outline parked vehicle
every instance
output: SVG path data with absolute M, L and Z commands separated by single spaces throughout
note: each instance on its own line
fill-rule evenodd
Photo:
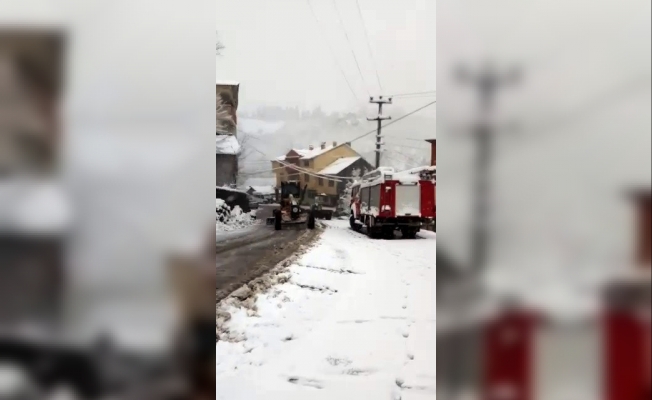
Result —
M 435 194 L 434 181 L 426 179 L 422 179 L 420 175 L 406 172 L 396 173 L 393 168 L 381 167 L 363 176 L 361 181 L 356 183 L 352 187 L 350 224 L 352 229 L 359 231 L 365 229 L 370 238 L 390 238 L 394 236 L 394 231 L 399 230 L 404 238 L 415 238 L 422 226 L 435 217 L 435 207 L 434 200 Z
M 263 199 L 257 197 L 252 195 L 249 195 L 248 198 L 249 203 L 249 207 L 251 210 L 255 210 L 259 208 L 260 204 L 264 203 L 263 202 Z
M 331 220 L 335 209 L 324 206 L 325 200 L 325 194 L 315 196 L 314 203 L 311 208 L 315 218 L 320 219 Z
M 267 218 L 267 225 L 274 225 L 275 230 L 280 230 L 284 227 L 293 227 L 315 229 L 315 216 L 312 209 L 308 210 L 301 207 L 303 201 L 306 193 L 307 185 L 302 190 L 299 183 L 295 181 L 281 182 L 279 208 L 274 211 L 274 216 Z
M 243 212 L 247 212 L 251 211 L 250 203 L 248 197 L 249 196 L 246 192 L 233 188 L 224 186 L 222 187 L 216 187 L 216 199 L 221 199 L 225 201 L 228 206 L 232 209 L 236 206 L 239 206 Z

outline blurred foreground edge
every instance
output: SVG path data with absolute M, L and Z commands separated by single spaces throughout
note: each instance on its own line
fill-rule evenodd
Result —
M 134 321 L 129 305 L 138 306 L 138 289 L 134 303 L 120 302 L 131 287 L 102 287 L 103 293 L 77 291 L 75 296 L 71 296 L 71 288 L 79 278 L 69 263 L 70 244 L 80 217 L 73 206 L 85 206 L 83 196 L 75 198 L 61 172 L 63 132 L 60 111 L 65 90 L 67 32 L 63 27 L 13 24 L 0 27 L 0 399 L 44 399 L 61 390 L 73 393 L 69 398 L 96 399 L 111 395 L 118 399 L 154 399 L 214 398 L 214 273 L 213 234 L 208 234 L 209 250 L 203 250 L 203 239 L 195 239 L 189 248 L 163 250 L 164 254 L 154 254 L 154 248 L 139 249 L 140 253 L 150 252 L 141 259 L 160 263 L 152 280 L 156 280 L 158 271 L 164 270 L 170 279 L 164 284 L 174 296 L 175 315 L 180 313 L 186 317 L 173 326 L 172 332 L 159 332 L 158 337 L 170 338 L 163 346 L 124 346 L 117 336 L 125 331 L 142 336 L 140 328 L 153 326 L 156 316 L 146 312 L 140 321 Z M 99 314 L 108 311 L 130 314 L 126 319 L 98 316 L 110 320 L 110 325 L 96 330 L 92 307 Z M 125 272 L 125 268 L 107 272 L 110 279 Z M 157 304 L 154 310 L 160 311 L 168 305 Z M 76 313 L 82 308 L 86 314 L 79 319 Z M 111 308 L 111 300 L 119 304 Z
M 635 216 L 634 252 L 630 266 L 624 266 L 622 274 L 613 277 L 598 294 L 599 309 L 571 317 L 556 315 L 554 311 L 522 306 L 516 298 L 490 305 L 485 301 L 471 313 L 460 304 L 460 299 L 472 303 L 471 296 L 460 290 L 465 279 L 454 271 L 461 271 L 443 252 L 438 252 L 438 293 L 457 292 L 457 310 L 467 310 L 464 315 L 446 318 L 451 313 L 441 312 L 438 305 L 438 384 L 438 397 L 443 400 L 464 399 L 499 400 L 594 399 L 611 400 L 648 400 L 652 398 L 651 384 L 650 307 L 652 298 L 651 249 L 651 212 L 652 200 L 650 188 L 642 188 L 628 193 Z

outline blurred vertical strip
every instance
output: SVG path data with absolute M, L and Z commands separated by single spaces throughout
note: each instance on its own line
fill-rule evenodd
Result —
M 65 54 L 65 36 L 63 28 L 11 25 L 0 27 L 0 171 L 0 280 L 2 287 L 0 291 L 0 326 L 8 328 L 35 318 L 41 322 L 53 319 L 59 311 L 65 286 L 64 249 L 67 233 L 67 205 L 60 174 L 61 124 L 59 110 L 64 89 L 63 74 Z
M 550 400 L 563 399 L 650 400 L 650 360 L 649 329 L 652 282 L 650 268 L 650 191 L 652 187 L 651 2 L 635 1 L 626 6 L 616 2 L 581 0 L 490 1 L 437 1 L 437 95 L 438 188 L 437 253 L 438 399 L 443 400 L 471 399 Z
M 0 398 L 48 399 L 70 391 L 74 398 L 159 399 L 214 398 L 215 291 L 213 210 L 215 98 L 214 1 L 146 0 L 135 2 L 127 0 L 0 0 Z

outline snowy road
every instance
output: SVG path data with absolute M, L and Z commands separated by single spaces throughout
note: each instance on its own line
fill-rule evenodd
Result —
M 221 242 L 216 245 L 216 297 L 218 301 L 243 284 L 267 271 L 276 264 L 289 256 L 296 251 L 299 245 L 310 240 L 316 234 L 311 231 L 305 230 L 292 230 L 274 231 L 272 227 L 261 225 L 257 225 L 247 229 L 244 233 L 234 239 Z
M 372 240 L 348 229 L 348 221 L 329 221 L 318 243 L 289 267 L 289 281 L 277 285 L 257 296 L 254 307 L 223 304 L 222 309 L 231 313 L 232 319 L 226 323 L 232 337 L 240 336 L 240 340 L 231 342 L 221 341 L 216 344 L 217 399 L 241 400 L 288 400 L 321 399 L 361 400 L 394 399 L 411 400 L 435 398 L 435 233 L 423 232 L 417 240 Z

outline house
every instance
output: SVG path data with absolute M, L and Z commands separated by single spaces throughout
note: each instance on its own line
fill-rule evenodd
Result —
M 56 170 L 61 133 L 61 125 L 56 111 L 62 98 L 64 86 L 63 73 L 66 45 L 65 33 L 56 27 L 34 30 L 9 24 L 0 30 L 0 47 L 2 51 L 0 59 L 0 98 L 11 99 L 11 116 L 15 116 L 15 122 L 10 123 L 12 133 L 8 134 L 6 123 L 3 119 L 0 135 L 0 170 L 7 172 L 19 171 L 24 172 L 50 173 Z
M 227 131 L 232 134 L 237 135 L 237 129 L 236 129 L 238 121 L 237 116 L 237 112 L 239 97 L 239 88 L 240 84 L 238 82 L 228 81 L 218 81 L 216 84 L 216 98 L 220 100 L 218 103 L 222 103 L 224 113 L 231 118 L 226 119 L 222 119 L 222 121 L 228 121 Z
M 216 186 L 228 186 L 235 185 L 237 179 L 238 167 L 238 155 L 242 149 L 237 139 L 237 113 L 239 89 L 239 83 L 223 81 L 216 83 Z
M 250 186 L 246 191 L 249 195 L 260 199 L 272 201 L 275 197 L 275 190 L 274 186 L 268 185 L 270 186 Z
M 431 145 L 431 166 L 436 166 L 436 139 L 429 139 L 425 141 L 429 142 Z
M 279 157 L 272 161 L 272 167 L 276 176 L 276 187 L 280 187 L 281 182 L 292 180 L 299 181 L 302 187 L 307 185 L 307 192 L 306 197 L 309 202 L 313 200 L 316 195 L 325 195 L 325 206 L 336 206 L 340 195 L 344 190 L 347 179 L 338 179 L 338 177 L 350 177 L 357 173 L 361 174 L 366 170 L 372 170 L 373 166 L 368 162 L 347 143 L 339 144 L 335 142 L 328 146 L 325 142 L 318 147 L 311 146 L 307 149 L 292 149 L 285 155 Z

